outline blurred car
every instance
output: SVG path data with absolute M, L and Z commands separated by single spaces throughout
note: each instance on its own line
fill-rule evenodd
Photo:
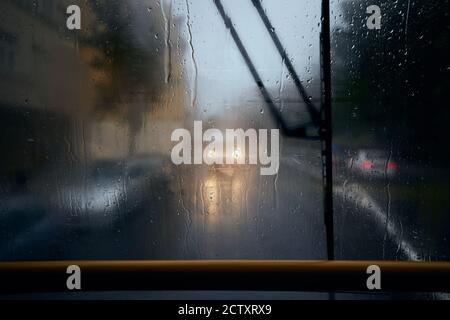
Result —
M 234 147 L 232 152 L 227 152 L 224 147 L 223 155 L 219 155 L 214 149 L 210 149 L 207 153 L 206 156 L 209 160 L 210 161 L 215 161 L 219 162 L 219 158 L 222 157 L 222 163 L 223 165 L 232 164 L 237 164 L 241 159 L 244 155 L 240 148 L 236 147 Z M 244 161 L 248 162 L 248 156 L 246 153 L 246 160 Z
M 398 167 L 397 163 L 388 152 L 384 150 L 374 149 L 364 149 L 356 151 L 356 154 L 347 161 L 347 168 L 351 171 L 357 174 L 364 176 L 379 178 L 386 177 L 394 177 L 397 173 Z

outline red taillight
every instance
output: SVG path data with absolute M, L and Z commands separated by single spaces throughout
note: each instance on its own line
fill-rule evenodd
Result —
M 389 161 L 387 165 L 387 168 L 391 170 L 393 170 L 397 168 L 397 164 L 395 162 Z
M 371 169 L 373 166 L 373 162 L 372 162 L 368 160 L 363 160 L 362 163 L 362 168 L 365 169 Z

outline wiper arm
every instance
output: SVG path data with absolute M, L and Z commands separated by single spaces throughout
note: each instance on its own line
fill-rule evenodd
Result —
M 289 127 L 277 108 L 265 86 L 254 65 L 237 32 L 230 19 L 225 12 L 224 8 L 220 0 L 213 0 L 222 18 L 225 25 L 230 31 L 231 35 L 247 66 L 254 80 L 261 92 L 265 101 L 269 107 L 271 113 L 278 121 L 281 127 L 282 134 L 286 136 L 291 136 L 300 137 L 306 139 L 312 139 L 319 140 L 320 136 L 307 136 L 307 131 L 306 133 L 307 126 L 302 126 L 291 128 Z M 316 110 L 312 105 L 310 100 L 309 105 Z M 316 116 L 312 117 L 314 121 Z
M 283 62 L 291 75 L 295 85 L 299 93 L 307 107 L 309 113 L 312 121 L 315 126 L 319 127 L 321 122 L 320 113 L 314 105 L 302 84 L 297 74 L 285 49 L 281 43 L 278 36 L 275 31 L 275 29 L 271 23 L 263 8 L 260 0 L 251 0 L 264 24 L 274 43 L 281 57 Z

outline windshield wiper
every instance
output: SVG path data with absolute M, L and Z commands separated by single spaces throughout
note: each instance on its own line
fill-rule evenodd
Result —
M 307 136 L 307 125 L 295 127 L 289 127 L 276 106 L 271 97 L 262 80 L 240 38 L 229 16 L 225 12 L 224 8 L 220 0 L 213 0 L 222 18 L 225 25 L 230 31 L 232 37 L 248 68 L 264 99 L 268 106 L 271 113 L 279 123 L 282 134 L 286 136 L 292 136 L 307 139 L 312 139 L 319 140 L 321 136 Z M 311 116 L 313 122 L 317 120 L 317 115 Z M 312 103 L 306 99 L 308 105 L 316 110 L 312 105 Z M 307 97 L 306 91 L 304 93 Z M 299 83 L 301 87 L 300 81 Z
M 295 85 L 307 108 L 311 118 L 313 124 L 317 127 L 319 127 L 321 123 L 320 113 L 317 109 L 312 102 L 310 97 L 307 93 L 300 80 L 297 74 L 285 49 L 281 43 L 275 29 L 271 23 L 262 6 L 260 0 L 251 0 L 257 11 L 266 28 L 272 39 L 281 57 L 284 64 L 291 75 Z

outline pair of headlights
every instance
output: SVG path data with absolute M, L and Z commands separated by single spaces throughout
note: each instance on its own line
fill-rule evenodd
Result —
M 237 160 L 241 158 L 241 150 L 238 148 L 237 148 L 232 152 L 231 157 L 231 158 Z M 210 149 L 208 153 L 208 158 L 211 159 L 216 159 L 218 157 L 218 153 L 213 149 Z

